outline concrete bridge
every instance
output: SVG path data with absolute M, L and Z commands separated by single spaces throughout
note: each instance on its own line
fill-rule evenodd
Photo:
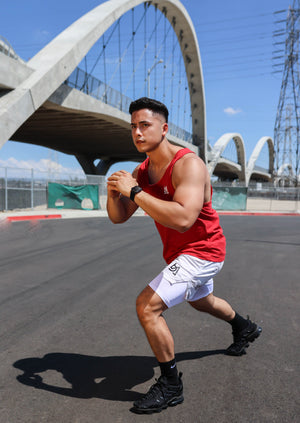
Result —
M 129 11 L 144 6 L 145 14 L 149 8 L 155 9 L 155 14 L 159 13 L 171 28 L 179 50 L 186 80 L 186 87 L 188 91 L 191 134 L 174 119 L 170 124 L 169 140 L 175 144 L 188 147 L 197 153 L 207 164 L 211 175 L 217 176 L 221 179 L 236 179 L 247 185 L 251 179 L 270 180 L 272 176 L 274 151 L 273 142 L 270 137 L 264 137 L 259 140 L 248 162 L 246 161 L 244 141 L 241 135 L 236 133 L 224 134 L 212 148 L 208 143 L 206 133 L 205 98 L 200 51 L 192 21 L 182 4 L 177 0 L 162 0 L 158 5 L 138 0 L 110 0 L 97 7 L 75 22 L 52 41 L 27 63 L 21 60 L 5 40 L 1 40 L 0 48 L 0 149 L 8 139 L 42 146 L 76 156 L 86 174 L 105 174 L 112 164 L 119 161 L 140 161 L 144 159 L 132 145 L 129 121 L 128 107 L 131 100 L 126 94 L 106 84 L 105 95 L 96 96 L 96 89 L 87 88 L 87 81 L 95 81 L 99 91 L 101 81 L 95 76 L 83 71 L 78 68 L 98 40 Z M 267 169 L 257 169 L 256 162 L 265 143 L 269 150 L 269 164 Z M 233 141 L 236 149 L 237 161 L 226 159 L 225 151 L 228 144 Z M 158 64 L 158 51 L 148 63 L 148 84 L 151 70 Z M 76 72 L 82 72 L 84 82 L 81 86 L 76 84 L 73 77 Z M 119 62 L 121 63 L 125 53 L 119 52 Z M 116 100 L 108 101 L 108 93 Z M 169 100 L 172 105 L 175 101 L 175 95 Z M 167 68 L 167 60 L 165 59 L 163 73 Z M 176 108 L 181 109 L 177 100 Z M 159 97 L 154 89 L 155 98 Z M 137 73 L 135 68 L 132 78 Z

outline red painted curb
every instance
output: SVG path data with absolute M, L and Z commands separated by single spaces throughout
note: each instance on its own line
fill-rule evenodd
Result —
M 218 214 L 221 215 L 229 215 L 248 216 L 296 216 L 300 217 L 300 214 L 298 213 L 291 213 L 285 212 L 287 213 L 281 212 L 256 212 L 219 212 L 218 210 Z
M 18 216 L 10 216 L 6 217 L 6 220 L 11 222 L 16 221 L 38 220 L 45 219 L 55 219 L 62 218 L 62 215 L 58 214 L 54 214 L 50 215 L 42 215 Z

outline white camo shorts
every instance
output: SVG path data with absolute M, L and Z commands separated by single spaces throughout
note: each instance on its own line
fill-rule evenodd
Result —
M 223 266 L 224 262 L 213 262 L 200 259 L 190 255 L 181 255 L 167 265 L 160 274 L 149 283 L 149 285 L 160 297 L 166 305 L 169 308 L 181 303 L 186 300 L 192 302 L 198 300 L 207 296 L 213 292 L 213 277 L 219 273 Z

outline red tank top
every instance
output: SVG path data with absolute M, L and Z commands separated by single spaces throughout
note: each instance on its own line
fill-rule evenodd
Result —
M 208 202 L 204 203 L 201 211 L 195 223 L 188 231 L 181 233 L 173 229 L 166 227 L 155 221 L 156 226 L 160 235 L 163 245 L 163 257 L 168 264 L 181 254 L 188 254 L 206 260 L 216 262 L 220 262 L 224 261 L 226 252 L 226 240 L 219 222 L 219 218 L 217 213 L 212 207 L 212 199 Z M 154 184 L 150 184 L 148 175 L 149 157 L 142 163 L 139 169 L 137 180 L 142 189 L 146 192 L 157 198 L 167 201 L 172 201 L 175 190 L 172 183 L 172 171 L 175 163 L 184 155 L 193 152 L 187 148 L 183 148 L 176 153 L 169 165 L 160 181 Z

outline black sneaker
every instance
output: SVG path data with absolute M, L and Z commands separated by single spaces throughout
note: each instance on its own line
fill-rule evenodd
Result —
M 133 407 L 131 411 L 138 414 L 148 414 L 160 412 L 165 409 L 169 406 L 176 406 L 184 401 L 183 392 L 183 385 L 181 379 L 183 373 L 179 373 L 179 377 L 178 384 L 174 385 L 169 384 L 165 376 L 160 376 L 156 383 L 152 385 L 149 391 L 140 399 L 134 402 Z
M 249 347 L 249 342 L 254 342 L 255 339 L 259 337 L 263 329 L 257 325 L 248 318 L 248 326 L 241 331 L 237 332 L 232 331 L 234 341 L 227 349 L 225 353 L 228 355 L 239 356 L 246 353 L 245 348 Z

